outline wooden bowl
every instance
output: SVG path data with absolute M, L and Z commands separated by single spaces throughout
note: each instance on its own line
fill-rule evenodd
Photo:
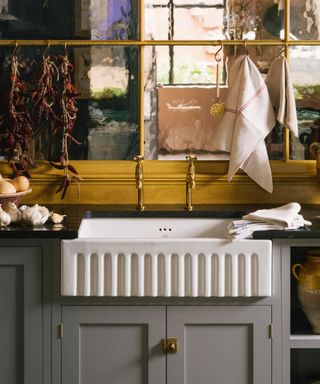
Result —
M 10 202 L 14 203 L 17 205 L 19 205 L 24 196 L 25 196 L 31 193 L 32 191 L 31 187 L 30 189 L 20 192 L 8 194 L 0 194 L 0 203 L 1 205 L 5 205 Z

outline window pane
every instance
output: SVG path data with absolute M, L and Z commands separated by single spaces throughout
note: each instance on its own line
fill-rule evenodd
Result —
M 146 0 L 145 19 L 146 23 L 145 27 L 146 39 L 153 39 L 160 40 L 164 39 L 175 40 L 212 40 L 235 39 L 274 39 L 280 37 L 283 21 L 283 12 L 278 13 L 278 6 L 274 4 L 273 0 L 258 1 L 250 0 L 230 0 L 226 2 L 222 0 L 205 0 L 200 2 L 195 0 Z
M 299 129 L 299 139 L 291 138 L 291 151 L 290 155 L 291 159 L 310 159 L 311 157 L 309 148 L 312 142 L 316 141 L 320 141 L 320 75 L 318 70 L 320 63 L 320 47 L 297 46 L 290 49 L 290 63 L 295 91 Z
M 293 40 L 320 40 L 320 9 L 318 3 L 319 2 L 311 1 L 291 0 L 290 19 L 291 29 L 290 38 Z
M 36 1 L 24 0 L 0 0 L 0 37 L 5 39 L 9 38 L 14 39 L 90 39 L 94 40 L 103 39 L 137 39 L 138 9 L 138 0 L 76 0 L 72 1 L 58 0 L 40 0 Z
M 80 94 L 77 99 L 78 112 L 73 132 L 74 137 L 80 144 L 70 142 L 69 149 L 69 159 L 87 160 L 102 160 L 106 159 L 115 160 L 132 159 L 138 152 L 138 113 L 139 109 L 138 96 L 138 49 L 134 47 L 103 46 L 101 47 L 88 47 L 68 48 L 70 61 L 74 64 L 73 83 Z M 44 113 L 39 123 L 40 105 L 36 106 L 32 98 L 39 82 L 39 70 L 42 59 L 44 47 L 20 47 L 18 53 L 20 75 L 25 85 L 29 111 L 34 129 L 35 141 L 32 147 L 32 156 L 36 159 L 58 160 L 61 152 L 61 129 L 55 133 L 55 128 L 57 124 L 51 116 L 46 121 Z M 0 51 L 1 90 L 8 88 L 11 65 L 12 49 L 4 48 Z M 58 117 L 62 117 L 60 104 L 62 88 L 61 74 L 58 81 L 55 76 L 54 87 L 56 96 L 52 108 Z M 56 67 L 60 69 L 59 56 L 64 55 L 64 47 L 52 47 L 48 50 L 54 60 Z M 2 111 L 5 115 L 6 104 L 2 105 Z M 5 90 L 1 99 L 5 100 Z
M 194 153 L 201 159 L 221 160 L 226 159 L 227 155 L 213 150 L 212 136 L 219 123 L 220 119 L 210 114 L 210 109 L 217 97 L 216 82 L 216 68 L 215 53 L 219 47 L 208 47 L 204 46 L 190 47 L 181 46 L 173 48 L 173 56 L 170 61 L 169 47 L 147 47 L 145 58 L 146 67 L 145 76 L 145 155 L 146 159 L 184 159 L 186 154 Z M 279 54 L 280 47 L 265 47 L 261 49 L 250 47 L 248 51 L 264 77 L 272 59 Z M 282 127 L 276 127 L 266 141 L 267 147 L 270 159 L 283 159 L 283 131 Z M 228 91 L 225 65 L 221 61 L 219 81 L 220 85 L 220 100 L 224 100 Z M 185 67 L 180 67 L 174 63 L 184 55 L 189 55 L 184 59 Z M 233 47 L 225 48 L 224 56 L 234 57 Z M 173 74 L 172 78 L 177 81 L 168 82 L 170 76 L 168 72 Z M 241 54 L 241 47 L 237 48 L 236 54 Z M 200 67 L 199 63 L 206 63 Z

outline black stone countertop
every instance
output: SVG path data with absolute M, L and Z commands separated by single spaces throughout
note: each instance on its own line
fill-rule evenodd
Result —
M 208 218 L 212 217 L 221 218 L 231 218 L 235 217 L 240 218 L 243 214 L 264 208 L 272 208 L 279 205 L 272 205 L 268 204 L 258 205 L 201 205 L 195 206 L 192 212 L 186 211 L 183 205 L 153 205 L 147 206 L 146 210 L 142 212 L 136 210 L 134 206 L 124 205 L 47 205 L 48 209 L 67 216 L 61 225 L 56 225 L 48 224 L 40 226 L 35 226 L 11 225 L 7 227 L 0 227 L 0 238 L 51 238 L 70 239 L 77 238 L 79 225 L 83 216 L 90 217 L 171 217 Z M 313 225 L 307 229 L 303 229 L 286 231 L 259 231 L 254 233 L 254 238 L 260 239 L 287 238 L 320 238 L 320 205 L 303 205 L 301 213 L 305 219 L 312 221 Z

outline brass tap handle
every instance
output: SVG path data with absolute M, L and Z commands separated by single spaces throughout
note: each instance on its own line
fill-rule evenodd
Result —
M 197 156 L 193 155 L 187 155 L 186 158 L 186 160 L 193 161 L 197 161 Z
M 136 187 L 138 190 L 138 201 L 137 210 L 143 211 L 145 209 L 144 202 L 144 193 L 143 188 L 144 176 L 143 163 L 144 157 L 141 155 L 137 155 L 139 156 L 134 157 L 134 161 L 138 162 L 135 169 L 135 173 Z
M 137 155 L 139 156 L 134 157 L 134 161 L 138 162 L 137 163 L 135 170 L 136 188 L 138 189 L 142 189 L 143 187 L 143 182 L 144 176 L 143 165 L 142 165 L 144 158 L 142 155 Z
M 186 175 L 186 208 L 189 212 L 193 210 L 192 201 L 192 189 L 195 189 L 196 185 L 195 178 L 196 173 L 195 168 L 194 162 L 197 160 L 197 157 L 192 155 L 188 155 L 190 156 L 186 156 L 186 160 L 189 161 L 189 162 Z
M 190 161 L 189 162 L 187 173 L 187 182 L 193 190 L 194 188 L 195 190 L 195 167 L 194 162 L 197 161 L 197 157 L 193 155 L 188 155 L 190 156 L 186 156 L 186 160 Z

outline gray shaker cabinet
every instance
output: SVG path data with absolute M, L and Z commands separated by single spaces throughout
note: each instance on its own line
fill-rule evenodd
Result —
M 228 384 L 232 383 L 243 384 L 271 384 L 271 341 L 268 330 L 271 319 L 271 307 L 266 306 L 106 306 L 62 306 L 62 320 L 64 327 L 64 335 L 62 341 L 62 384 L 100 384 L 104 383 L 121 384 Z M 177 338 L 177 353 L 164 354 L 161 340 L 165 338 Z
M 62 341 L 62 384 L 164 384 L 166 375 L 165 366 L 165 356 L 162 351 L 161 339 L 165 337 L 165 307 L 143 306 L 62 306 L 62 319 L 64 330 L 64 335 Z
M 178 338 L 178 352 L 169 356 L 167 360 L 168 384 L 229 384 L 233 383 L 242 384 L 271 384 L 271 340 L 269 336 L 269 325 L 271 321 L 271 308 L 267 306 L 209 306 L 204 307 L 168 307 L 167 332 L 169 337 L 173 336 Z
M 4 384 L 39 384 L 43 382 L 42 317 L 41 261 L 42 253 L 42 248 L 34 246 L 30 247 L 22 246 L 0 246 L 0 382 Z

